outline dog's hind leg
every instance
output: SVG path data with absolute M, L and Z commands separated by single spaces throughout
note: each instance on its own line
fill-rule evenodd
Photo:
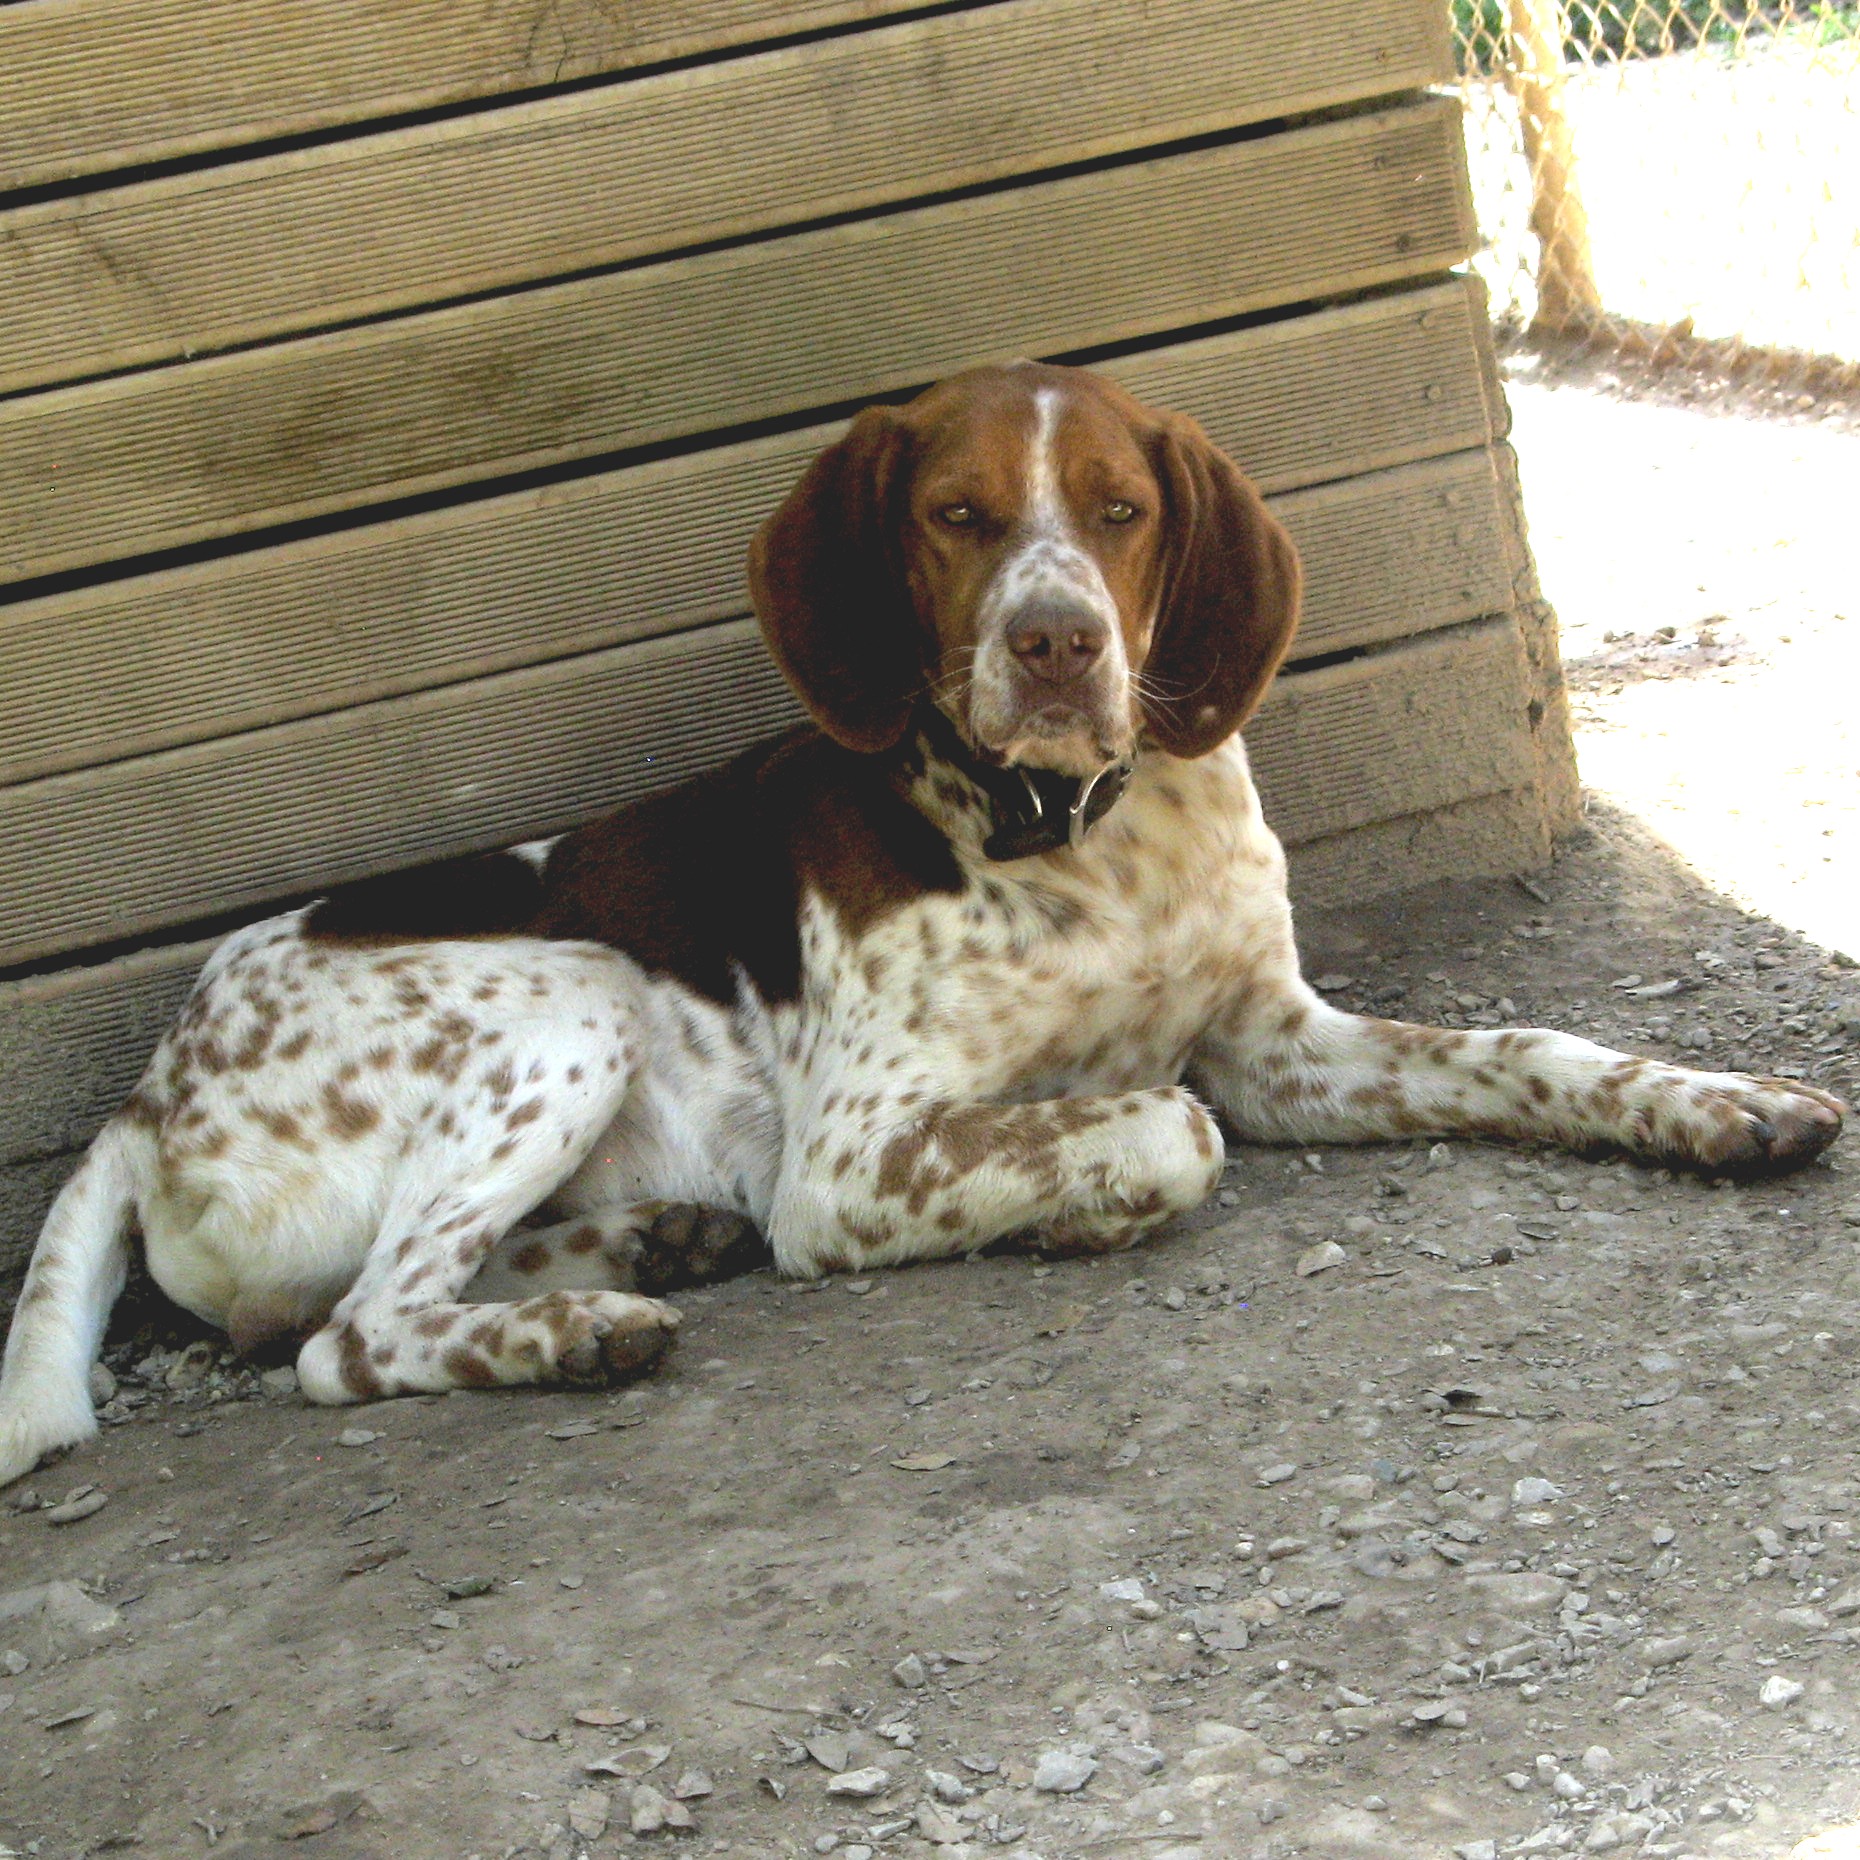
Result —
M 498 1048 L 499 1060 L 468 1092 L 447 1102 L 448 1116 L 410 1148 L 392 1185 L 379 1229 L 360 1274 L 297 1359 L 300 1385 L 312 1401 L 345 1403 L 402 1393 L 549 1381 L 605 1381 L 636 1372 L 661 1355 L 679 1321 L 676 1311 L 656 1300 L 613 1289 L 550 1290 L 491 1303 L 464 1302 L 470 1281 L 515 1223 L 552 1193 L 620 1113 L 638 1061 L 627 1039 L 595 1021 L 564 1015 L 532 1053 L 517 1036 Z

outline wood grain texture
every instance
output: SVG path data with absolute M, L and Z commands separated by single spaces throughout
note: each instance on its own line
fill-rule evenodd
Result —
M 0 9 L 0 70 L 8 74 L 7 108 L 0 115 L 0 191 L 29 186 L 595 76 L 903 11 L 910 0 L 630 0 L 622 7 L 605 0 L 476 0 L 468 9 L 451 0 L 186 0 L 36 0 Z
M 1552 835 L 1539 791 L 1519 788 L 1349 830 L 1294 847 L 1288 853 L 1290 889 L 1296 906 L 1348 906 L 1425 885 L 1485 877 L 1505 877 L 1541 869 L 1550 861 Z
M 902 389 L 983 359 L 1064 352 L 1440 271 L 1464 256 L 1474 240 L 1455 104 L 1430 98 L 1399 109 L 863 221 L 0 403 L 0 580 L 21 579 L 426 491 Z
M 1515 617 L 1504 616 L 1408 641 L 1345 663 L 1281 678 L 1246 734 L 1266 815 L 1287 844 L 1298 844 L 1384 820 L 1416 814 L 1485 794 L 1530 787 L 1535 775 L 1523 644 Z
M 1451 75 L 1439 62 L 1440 14 L 1430 0 L 1187 0 L 1142 10 L 1111 0 L 1008 0 L 985 14 L 944 15 L 469 116 L 0 213 L 0 393 L 43 386 L 552 278 L 1406 89 Z
M 744 614 L 742 564 L 752 530 L 840 426 L 831 424 L 1 608 L 0 784 L 24 781 Z M 1370 474 L 1284 497 L 1281 507 L 1307 556 L 1306 654 L 1504 610 L 1505 541 L 1483 451 L 1485 424 L 1464 287 L 1456 283 L 1124 358 L 1111 369 L 1144 394 L 1193 415 L 1265 485 L 1278 491 L 1341 471 Z M 1378 474 L 1392 458 L 1439 454 L 1449 461 Z

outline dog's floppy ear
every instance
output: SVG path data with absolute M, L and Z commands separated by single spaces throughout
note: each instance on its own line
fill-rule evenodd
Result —
M 1166 559 L 1154 638 L 1144 670 L 1145 721 L 1149 737 L 1167 753 L 1187 759 L 1206 754 L 1234 733 L 1255 709 L 1290 644 L 1298 621 L 1302 570 L 1286 530 L 1268 512 L 1257 490 L 1191 420 L 1171 415 L 1150 442 L 1150 456 L 1166 496 Z
M 907 437 L 895 414 L 883 407 L 862 411 L 843 438 L 820 454 L 795 488 L 758 531 L 749 553 L 749 587 L 765 641 L 792 688 L 823 731 L 850 749 L 872 753 L 895 745 L 907 728 L 914 698 L 926 680 L 925 651 L 897 549 L 897 506 L 905 488 Z

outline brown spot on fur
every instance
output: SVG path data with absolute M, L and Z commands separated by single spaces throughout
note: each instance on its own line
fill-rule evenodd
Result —
M 601 1246 L 603 1237 L 600 1229 L 589 1223 L 576 1227 L 566 1238 L 564 1244 L 566 1251 L 573 1255 L 581 1256 L 593 1252 Z
M 429 1339 L 435 1339 L 448 1333 L 459 1321 L 461 1315 L 457 1307 L 442 1307 L 426 1311 L 413 1320 L 412 1328 L 417 1335 Z
M 294 1061 L 302 1056 L 312 1043 L 312 1035 L 309 1029 L 300 1029 L 277 1047 L 276 1057 L 282 1061 Z
M 458 1386 L 485 1388 L 496 1386 L 498 1379 L 492 1366 L 476 1350 L 460 1345 L 448 1351 L 443 1358 L 443 1366 Z
M 325 1085 L 322 1095 L 325 1123 L 331 1133 L 346 1141 L 358 1141 L 381 1122 L 381 1113 L 376 1106 L 348 1096 L 335 1083 Z
M 366 1341 L 357 1325 L 352 1321 L 342 1325 L 337 1337 L 340 1379 L 348 1390 L 362 1400 L 379 1399 L 385 1392 L 385 1385 L 369 1357 Z
M 530 1275 L 541 1271 L 548 1265 L 550 1258 L 549 1248 L 540 1241 L 530 1241 L 511 1255 L 510 1263 L 513 1270 L 521 1274 Z
M 539 1096 L 524 1101 L 512 1109 L 505 1118 L 506 1128 L 514 1131 L 535 1121 L 544 1113 L 544 1102 Z

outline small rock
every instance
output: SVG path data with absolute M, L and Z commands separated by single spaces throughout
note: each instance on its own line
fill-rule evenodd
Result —
M 1486 1571 L 1468 1575 L 1465 1579 L 1467 1587 L 1485 1595 L 1497 1607 L 1507 1613 L 1527 1616 L 1552 1610 L 1569 1591 L 1569 1584 L 1560 1578 L 1537 1572 L 1502 1572 Z
M 1051 1793 L 1073 1793 L 1085 1787 L 1099 1768 L 1096 1761 L 1083 1753 L 1062 1749 L 1053 1749 L 1040 1753 L 1031 1783 L 1036 1790 Z
M 1689 1658 L 1694 1651 L 1694 1643 L 1688 1635 L 1648 1639 L 1639 1646 L 1639 1656 L 1642 1664 L 1650 1670 L 1657 1670 L 1675 1665 Z
M 1270 1487 L 1287 1482 L 1296 1475 L 1298 1468 L 1296 1462 L 1282 1462 L 1262 1468 L 1257 1475 L 1256 1484 L 1262 1487 Z
M 1622 1845 L 1622 1837 L 1614 1822 L 1609 1817 L 1603 1816 L 1593 1823 L 1583 1843 L 1583 1852 L 1602 1853 L 1611 1852 Z
M 1585 1775 L 1598 1781 L 1607 1779 L 1614 1771 L 1615 1759 L 1608 1747 L 1596 1744 L 1585 1749 L 1579 1764 Z
M 1180 1287 L 1170 1287 L 1163 1294 L 1159 1302 L 1171 1312 L 1181 1312 L 1187 1305 L 1187 1295 Z
M 89 1393 L 94 1406 L 101 1407 L 116 1397 L 119 1387 L 117 1378 L 105 1364 L 98 1362 L 92 1364 L 89 1373 Z
M 1414 1707 L 1411 1716 L 1415 1723 L 1425 1725 L 1437 1723 L 1451 1729 L 1466 1728 L 1469 1717 L 1463 1708 L 1451 1705 L 1444 1701 L 1433 1700 L 1420 1703 Z
M 1334 1242 L 1323 1242 L 1309 1248 L 1301 1254 L 1295 1265 L 1295 1274 L 1303 1279 L 1314 1276 L 1346 1262 L 1348 1257 L 1344 1248 Z
M 673 1787 L 673 1796 L 680 1801 L 685 1801 L 709 1796 L 714 1793 L 714 1784 L 708 1773 L 699 1768 L 690 1768 L 682 1773 Z
M 823 1768 L 836 1774 L 847 1771 L 850 1755 L 849 1741 L 845 1735 L 829 1731 L 819 1731 L 804 1739 L 804 1746 L 809 1756 Z
M 570 1797 L 568 1808 L 569 1825 L 574 1832 L 589 1841 L 598 1840 L 607 1830 L 611 1807 L 611 1798 L 606 1792 L 595 1789 L 582 1789 Z
M 447 1609 L 438 1609 L 429 1616 L 429 1624 L 437 1629 L 445 1631 L 455 1630 L 461 1626 L 461 1617 L 457 1612 Z
M 1676 1532 L 1669 1526 L 1657 1526 L 1650 1532 L 1650 1539 L 1654 1546 L 1662 1548 L 1669 1546 L 1676 1540 Z
M 95 1487 L 79 1487 L 60 1504 L 43 1511 L 42 1515 L 48 1524 L 58 1526 L 73 1524 L 94 1515 L 108 1503 L 108 1494 Z
M 937 1800 L 946 1804 L 958 1804 L 972 1799 L 974 1791 L 951 1773 L 928 1768 L 925 1773 L 925 1782 Z
M 934 1802 L 924 1802 L 916 1808 L 912 1817 L 918 1836 L 937 1846 L 950 1846 L 963 1841 L 967 1831 L 963 1823 Z
M 1497 1846 L 1495 1840 L 1481 1839 L 1454 1846 L 1453 1852 L 1458 1860 L 1497 1860 Z
M 650 1834 L 664 1829 L 689 1830 L 694 1824 L 690 1811 L 682 1801 L 670 1799 L 649 1785 L 642 1783 L 634 1787 L 629 1797 L 630 1827 L 635 1834 Z
M 1778 1711 L 1784 1710 L 1803 1695 L 1805 1688 L 1803 1684 L 1779 1674 L 1771 1674 L 1764 1682 L 1759 1693 L 1760 1703 L 1767 1709 Z
M 262 1371 L 259 1377 L 260 1386 L 267 1395 L 275 1399 L 286 1398 L 298 1392 L 298 1381 L 295 1369 L 289 1364 Z
M 1123 1578 L 1099 1584 L 1099 1595 L 1106 1600 L 1124 1603 L 1137 1603 L 1146 1599 L 1142 1582 L 1135 1578 Z
M 908 1689 L 918 1689 L 927 1685 L 928 1675 L 923 1660 L 913 1652 L 899 1660 L 890 1671 L 896 1684 Z
M 865 1799 L 877 1796 L 890 1787 L 892 1779 L 890 1772 L 876 1765 L 843 1772 L 832 1776 L 827 1785 L 828 1793 L 837 1796 Z
M 1523 1772 L 1513 1771 L 1505 1774 L 1502 1781 L 1515 1792 L 1525 1792 L 1530 1786 L 1530 1777 Z
M 1512 1492 L 1513 1505 L 1524 1507 L 1550 1503 L 1564 1496 L 1563 1489 L 1547 1479 L 1539 1477 L 1527 1477 L 1515 1481 Z
M 353 1449 L 368 1446 L 382 1437 L 379 1431 L 357 1426 L 351 1426 L 343 1430 L 337 1438 L 337 1445 L 343 1448 Z
M 16 1649 L 6 1649 L 0 1656 L 0 1668 L 10 1677 L 20 1677 L 29 1670 L 31 1663 L 30 1657 Z
M 1561 1799 L 1574 1801 L 1583 1797 L 1587 1792 L 1583 1783 L 1569 1772 L 1558 1770 L 1551 1780 L 1552 1792 Z

